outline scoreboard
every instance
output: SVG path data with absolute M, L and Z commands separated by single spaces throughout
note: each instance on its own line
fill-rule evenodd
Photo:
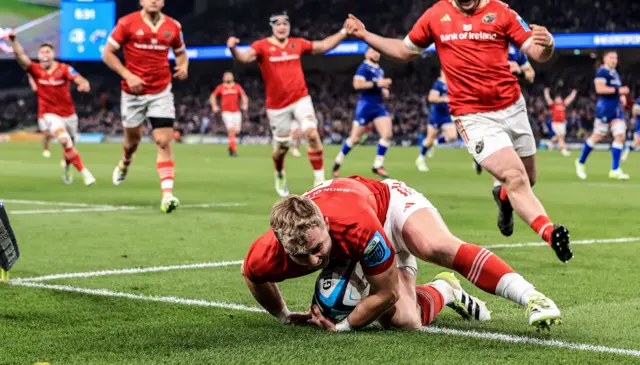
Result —
M 116 19 L 116 12 L 114 0 L 62 0 L 60 7 L 61 12 L 60 25 L 60 58 L 64 60 L 77 61 L 99 61 L 111 30 L 114 28 Z

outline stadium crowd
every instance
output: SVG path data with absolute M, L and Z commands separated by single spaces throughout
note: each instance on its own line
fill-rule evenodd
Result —
M 256 1 L 241 2 L 236 6 L 214 8 L 196 17 L 191 16 L 185 26 L 185 36 L 188 46 L 223 44 L 229 34 L 237 35 L 246 43 L 270 33 L 265 15 L 278 9 L 287 8 L 292 15 L 292 35 L 314 39 L 318 39 L 339 30 L 346 11 L 362 15 L 363 20 L 377 31 L 388 36 L 403 37 L 415 20 L 435 0 L 412 0 L 353 2 L 342 0 L 301 0 L 292 5 L 289 1 L 275 0 L 270 2 Z M 568 138 L 574 140 L 583 138 L 592 125 L 595 99 L 592 83 L 595 67 L 594 60 L 584 57 L 568 57 L 558 61 L 551 72 L 539 72 L 533 85 L 524 85 L 523 90 L 528 100 L 530 118 L 536 137 L 544 137 L 548 134 L 547 120 L 549 116 L 543 97 L 543 87 L 551 87 L 552 93 L 566 95 L 574 88 L 578 89 L 579 97 L 569 110 Z M 599 31 L 622 31 L 640 26 L 640 3 L 624 1 L 627 6 L 605 2 L 581 0 L 544 0 L 531 4 L 516 0 L 508 2 L 531 23 L 543 23 L 556 32 Z M 415 140 L 423 131 L 428 115 L 425 98 L 438 73 L 432 62 L 428 65 L 419 63 L 398 77 L 390 73 L 394 81 L 389 109 L 393 114 L 394 135 Z M 309 72 L 307 79 L 324 135 L 338 142 L 349 132 L 357 95 L 351 88 L 352 73 L 331 73 Z M 92 83 L 92 94 L 73 93 L 82 132 L 96 132 L 110 135 L 121 133 L 118 80 L 104 76 L 106 70 L 92 70 L 88 76 Z M 188 81 L 175 84 L 177 118 L 176 128 L 186 133 L 201 133 L 203 121 L 214 121 L 206 133 L 224 134 L 224 127 L 219 117 L 212 114 L 208 101 L 210 93 L 216 86 L 224 69 L 216 73 L 203 76 L 192 73 Z M 243 134 L 253 136 L 269 135 L 264 103 L 263 84 L 255 69 L 250 69 L 236 76 L 250 98 L 250 107 L 243 126 Z M 37 111 L 35 94 L 0 98 L 0 131 L 36 126 Z M 578 17 L 575 13 L 582 6 L 596 6 L 600 11 Z M 621 76 L 630 86 L 635 84 L 628 73 Z M 243 19 L 237 23 L 226 19 Z

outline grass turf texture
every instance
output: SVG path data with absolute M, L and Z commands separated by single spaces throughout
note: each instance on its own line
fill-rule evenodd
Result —
M 269 315 L 242 311 L 106 297 L 0 284 L 0 329 L 0 364 L 31 364 L 42 360 L 54 364 L 333 364 L 339 362 L 359 363 L 438 364 L 520 364 L 563 363 L 572 364 L 639 363 L 638 357 L 428 333 L 370 331 L 336 335 L 309 328 L 281 326 Z M 168 216 L 159 211 L 160 196 L 153 144 L 143 145 L 136 156 L 127 181 L 117 188 L 111 184 L 111 173 L 122 151 L 119 145 L 80 145 L 79 151 L 99 182 L 90 188 L 84 187 L 78 173 L 73 186 L 62 185 L 58 146 L 51 161 L 41 158 L 39 144 L 0 144 L 1 199 L 139 206 L 138 210 L 129 211 L 10 215 L 20 243 L 22 258 L 11 273 L 12 278 L 62 273 L 237 260 L 243 259 L 251 242 L 267 229 L 269 208 L 277 199 L 273 187 L 269 146 L 240 146 L 238 159 L 227 158 L 225 146 L 176 146 L 176 194 L 183 204 L 243 203 L 247 206 L 181 209 Z M 502 248 L 493 250 L 560 305 L 566 322 L 549 333 L 537 333 L 527 325 L 524 310 L 502 299 L 482 293 L 463 280 L 466 290 L 488 302 L 494 318 L 490 323 L 464 322 L 446 308 L 433 324 L 437 326 L 639 350 L 640 295 L 637 290 L 640 271 L 634 263 L 640 242 L 574 246 L 576 258 L 567 265 L 560 263 L 549 247 Z M 538 157 L 540 175 L 535 189 L 553 220 L 568 225 L 574 239 L 637 237 L 638 183 L 608 181 L 610 154 L 594 152 L 589 162 L 589 181 L 578 181 L 574 174 L 573 158 L 564 158 L 558 153 L 541 152 Z M 385 166 L 393 176 L 424 193 L 440 211 L 452 231 L 466 241 L 484 245 L 538 241 L 538 237 L 518 219 L 512 238 L 501 237 L 495 222 L 496 211 L 488 175 L 475 176 L 466 150 L 438 150 L 427 174 L 415 171 L 416 148 L 391 148 Z M 52 280 L 42 283 L 108 290 L 127 293 L 256 305 L 235 266 L 138 274 Z M 291 309 L 302 310 L 310 303 L 315 275 L 282 283 L 281 288 Z M 311 187 L 312 175 L 308 159 L 288 156 L 286 166 L 291 192 L 300 193 Z M 374 149 L 357 147 L 345 161 L 342 173 L 369 176 Z M 5 203 L 9 211 L 60 209 L 69 207 Z M 639 155 L 632 154 L 624 169 L 633 177 L 640 178 Z M 428 282 L 440 269 L 422 262 L 418 282 Z M 330 146 L 325 157 L 328 166 L 338 149 Z
M 46 15 L 58 9 L 51 7 L 36 4 L 21 2 L 17 0 L 2 0 L 0 3 L 0 14 L 6 13 L 7 14 L 11 14 L 13 16 L 20 16 L 28 19 L 29 20 L 35 19 Z

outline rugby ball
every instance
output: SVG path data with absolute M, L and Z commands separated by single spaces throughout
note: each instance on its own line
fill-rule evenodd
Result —
M 360 263 L 356 262 L 348 262 L 332 261 L 319 275 L 316 281 L 313 302 L 318 305 L 323 315 L 334 320 L 339 321 L 349 315 L 360 301 L 369 294 L 370 287 L 364 276 Z

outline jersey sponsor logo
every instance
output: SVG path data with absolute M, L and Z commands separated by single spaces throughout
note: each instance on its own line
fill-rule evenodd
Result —
M 496 33 L 474 32 L 467 31 L 465 32 L 459 33 L 441 34 L 440 37 L 441 42 L 446 42 L 462 40 L 483 41 L 489 41 L 496 40 L 498 36 Z
M 269 61 L 272 62 L 284 62 L 289 61 L 296 60 L 300 59 L 300 55 L 292 55 L 284 54 L 281 56 L 273 56 L 269 57 Z
M 452 20 L 449 14 L 445 14 L 445 16 L 444 16 L 439 20 L 442 22 L 448 22 L 452 21 Z
M 155 50 L 164 51 L 168 50 L 169 47 L 165 45 L 153 44 L 146 44 L 136 43 L 134 42 L 133 44 L 135 48 L 147 50 Z
M 50 79 L 52 80 L 44 79 L 38 79 L 38 83 L 44 85 L 57 86 L 62 85 L 67 81 L 63 80 L 56 80 Z
M 364 264 L 368 267 L 374 267 L 386 261 L 391 255 L 391 251 L 383 237 L 380 232 L 376 232 L 373 237 L 368 243 L 364 251 Z
M 497 13 L 488 13 L 483 17 L 482 22 L 486 24 L 490 24 L 495 22 L 497 18 Z

